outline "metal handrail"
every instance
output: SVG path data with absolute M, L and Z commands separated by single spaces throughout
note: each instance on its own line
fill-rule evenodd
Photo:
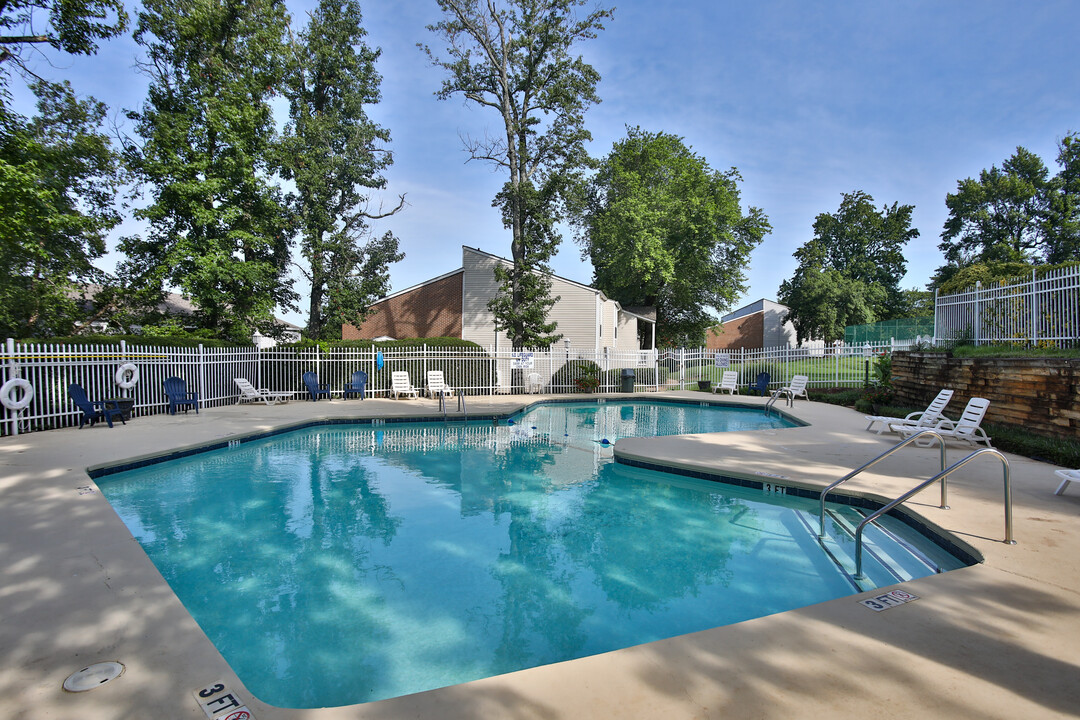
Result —
M 773 392 L 770 398 L 766 403 L 764 410 L 765 414 L 768 415 L 770 408 L 774 405 L 778 398 L 782 390 L 778 389 Z
M 467 409 L 464 396 L 459 390 L 456 394 L 457 396 L 457 411 L 463 413 L 463 414 L 467 420 Z M 447 419 L 447 412 L 445 400 L 447 394 L 443 391 L 439 391 L 439 408 L 442 413 L 444 421 Z
M 819 525 L 819 537 L 825 538 L 825 515 L 826 495 L 836 487 L 849 480 L 917 439 L 926 435 L 930 435 L 938 439 L 940 446 L 940 466 L 943 474 L 946 466 L 946 450 L 945 441 L 939 433 L 929 428 L 915 433 L 875 458 L 826 487 L 821 493 L 820 498 Z M 938 477 L 942 478 L 940 508 L 949 509 L 947 503 L 947 488 L 946 477 L 939 473 Z
M 999 458 L 1003 463 L 1004 486 L 1005 534 L 1004 543 L 1009 544 L 1016 544 L 1012 534 L 1012 504 L 1010 466 L 1006 457 L 999 451 L 993 448 L 980 448 L 970 454 L 932 478 L 921 483 L 911 490 L 869 515 L 859 523 L 856 529 L 855 538 L 856 579 L 863 579 L 862 568 L 862 539 L 864 527 L 873 520 L 887 512 L 939 479 L 944 480 L 950 474 L 980 455 L 990 453 Z

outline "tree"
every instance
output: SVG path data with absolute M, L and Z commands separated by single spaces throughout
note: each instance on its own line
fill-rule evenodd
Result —
M 98 50 L 97 41 L 117 36 L 127 29 L 128 18 L 122 0 L 9 0 L 0 6 L 0 63 L 12 62 L 24 76 L 37 77 L 26 67 L 24 54 L 27 49 L 47 44 L 55 49 L 71 54 L 92 55 Z M 48 18 L 43 25 L 38 22 L 43 13 Z
M 76 292 L 82 283 L 100 280 L 103 274 L 93 266 L 93 260 L 105 254 L 105 235 L 121 221 L 113 203 L 122 177 L 109 138 L 100 131 L 107 110 L 100 102 L 76 99 L 70 85 L 39 82 L 31 86 L 38 99 L 38 115 L 28 120 L 11 113 L 0 115 L 0 253 L 0 265 L 6 270 L 0 277 L 0 332 L 6 337 L 43 337 L 70 334 L 81 317 Z
M 125 238 L 120 247 L 129 257 L 118 270 L 128 286 L 138 289 L 142 303 L 152 305 L 161 297 L 165 283 L 178 287 L 196 306 L 199 325 L 237 342 L 249 337 L 253 328 L 273 333 L 272 312 L 276 305 L 292 308 L 296 298 L 287 275 L 291 221 L 282 192 L 268 180 L 276 137 L 270 102 L 284 75 L 283 49 L 288 16 L 279 0 L 145 0 L 134 37 L 149 55 L 142 67 L 151 80 L 148 98 L 140 111 L 129 113 L 143 144 L 127 147 L 126 158 L 151 191 L 152 203 L 135 214 L 150 225 L 147 238 Z
M 427 46 L 421 46 L 435 64 L 449 73 L 437 95 L 442 100 L 459 93 L 470 101 L 498 112 L 503 123 L 503 134 L 481 140 L 465 139 L 470 158 L 486 160 L 507 171 L 509 178 L 493 204 L 502 212 L 504 224 L 512 232 L 511 251 L 514 267 L 497 272 L 501 293 L 489 304 L 501 328 L 505 328 L 514 346 L 547 345 L 558 338 L 550 334 L 555 326 L 545 320 L 551 303 L 548 262 L 562 239 L 555 227 L 562 215 L 560 199 L 570 177 L 588 161 L 584 143 L 592 137 L 584 127 L 584 111 L 599 99 L 595 91 L 600 75 L 580 57 L 571 56 L 573 44 L 595 37 L 612 11 L 597 8 L 580 19 L 575 12 L 587 0 L 437 0 L 446 18 L 428 28 L 446 40 L 449 60 L 440 60 Z
M 393 211 L 371 214 L 367 190 L 384 188 L 387 180 L 380 174 L 392 163 L 392 155 L 381 147 L 390 140 L 389 132 L 371 121 L 364 106 L 380 101 L 380 78 L 374 67 L 380 52 L 365 45 L 359 4 L 354 0 L 322 0 L 298 40 L 291 42 L 289 70 L 284 93 L 290 103 L 289 120 L 282 145 L 281 166 L 283 177 L 294 180 L 297 188 L 296 211 L 303 235 L 301 251 L 309 266 L 303 270 L 311 284 L 306 335 L 316 339 L 339 337 L 341 323 L 361 323 L 373 301 L 390 290 L 388 265 L 405 257 L 398 250 L 398 240 L 390 232 L 372 239 L 369 221 L 391 215 L 404 207 L 404 195 Z
M 661 341 L 671 344 L 703 344 L 706 330 L 717 322 L 709 308 L 726 308 L 745 288 L 745 271 L 751 252 L 771 229 L 762 210 L 751 207 L 745 215 L 740 208 L 739 175 L 735 168 L 723 173 L 711 169 L 705 159 L 692 152 L 678 136 L 629 128 L 627 138 L 616 143 L 586 187 L 579 242 L 593 266 L 595 287 L 625 305 L 655 306 Z
M 968 178 L 958 182 L 956 193 L 946 195 L 946 202 L 949 212 L 939 246 L 949 264 L 958 267 L 974 262 L 1030 261 L 1045 253 L 1047 245 L 1045 218 L 1048 171 L 1040 157 L 1019 146 L 1015 154 L 1004 162 L 1001 170 L 995 166 L 981 172 L 978 180 Z
M 813 224 L 814 238 L 793 253 L 800 263 L 793 278 L 781 284 L 778 300 L 791 308 L 787 318 L 795 324 L 799 344 L 808 339 L 833 341 L 843 338 L 845 325 L 862 324 L 907 316 L 911 304 L 899 284 L 907 268 L 902 248 L 920 233 L 910 225 L 914 205 L 883 205 L 880 211 L 875 208 L 873 197 L 861 191 L 844 194 L 837 213 L 820 213 Z
M 845 326 L 871 323 L 878 320 L 873 308 L 887 299 L 885 289 L 847 276 L 837 269 L 818 266 L 799 267 L 793 279 L 782 282 L 779 294 L 780 302 L 789 306 L 790 310 L 785 319 L 792 322 L 796 330 L 797 341 L 800 346 L 805 340 L 823 340 L 830 343 L 844 338 Z
M 1048 248 L 1045 259 L 1049 263 L 1060 263 L 1080 259 L 1080 136 L 1072 132 L 1060 141 L 1057 162 L 1061 169 L 1049 185 L 1049 195 L 1047 203 L 1046 233 Z

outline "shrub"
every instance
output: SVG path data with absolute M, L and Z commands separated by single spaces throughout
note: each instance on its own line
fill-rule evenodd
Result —
M 570 360 L 557 371 L 553 377 L 552 384 L 556 386 L 573 386 L 584 392 L 592 392 L 599 385 L 600 369 L 595 362 L 584 360 Z

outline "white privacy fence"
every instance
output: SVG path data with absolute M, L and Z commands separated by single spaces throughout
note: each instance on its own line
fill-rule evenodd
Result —
M 1036 345 L 1074 346 L 1080 338 L 1080 265 L 1039 272 L 1033 270 L 1030 277 L 1015 278 L 1010 281 L 983 287 L 979 282 L 974 288 L 964 292 L 935 297 L 935 338 L 947 340 L 965 339 L 980 344 L 1015 342 Z
M 599 352 L 563 349 L 524 351 L 424 346 L 406 348 L 262 349 L 254 347 L 221 348 L 114 345 L 19 344 L 8 339 L 0 358 L 5 388 L 18 378 L 33 386 L 33 398 L 23 410 L 12 410 L 5 404 L 0 436 L 78 425 L 80 413 L 67 395 L 70 384 L 83 386 L 91 400 L 128 400 L 134 417 L 162 413 L 168 409 L 162 381 L 173 376 L 183 379 L 188 390 L 198 393 L 201 408 L 235 404 L 241 396 L 233 378 L 245 378 L 258 388 L 295 393 L 299 401 L 308 397 L 302 381 L 304 372 L 314 372 L 338 398 L 356 371 L 367 373 L 367 395 L 388 397 L 391 371 L 406 370 L 413 385 L 423 394 L 428 370 L 442 370 L 447 386 L 467 395 L 536 392 L 560 394 L 583 392 L 594 388 L 599 392 L 617 392 L 631 386 L 637 391 L 695 388 L 700 381 L 718 384 L 723 370 L 736 370 L 741 386 L 753 382 L 760 372 L 769 372 L 771 388 L 785 385 L 795 374 L 808 374 L 811 386 L 858 386 L 864 383 L 876 358 L 901 345 L 845 346 L 811 349 L 776 348 L 746 351 L 691 349 Z M 131 389 L 121 388 L 117 372 L 128 363 L 138 368 L 139 380 Z

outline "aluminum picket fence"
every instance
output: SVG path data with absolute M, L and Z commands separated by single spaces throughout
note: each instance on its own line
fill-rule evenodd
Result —
M 447 384 L 461 394 L 482 395 L 536 392 L 563 394 L 582 392 L 578 380 L 587 369 L 597 379 L 597 392 L 620 392 L 632 370 L 635 391 L 695 388 L 700 381 L 718 383 L 722 370 L 737 370 L 742 386 L 754 381 L 760 371 L 770 372 L 772 387 L 780 387 L 796 374 L 808 374 L 812 386 L 859 386 L 865 381 L 875 358 L 899 345 L 836 346 L 824 349 L 773 348 L 737 351 L 689 349 L 631 351 L 562 349 L 528 351 L 487 348 L 450 348 L 438 346 L 375 348 L 225 348 L 111 345 L 20 344 L 8 339 L 0 357 L 4 384 L 15 377 L 30 381 L 35 395 L 29 406 L 20 412 L 5 408 L 0 436 L 78 425 L 79 412 L 67 396 L 68 385 L 81 384 L 92 400 L 127 399 L 133 403 L 133 418 L 167 412 L 167 402 L 162 387 L 165 377 L 178 376 L 199 395 L 201 408 L 235 404 L 241 396 L 233 378 L 247 378 L 255 387 L 306 396 L 301 376 L 310 370 L 338 396 L 357 370 L 368 375 L 367 393 L 372 397 L 389 396 L 391 371 L 406 370 L 413 385 L 423 393 L 428 370 L 442 370 Z M 127 362 L 139 368 L 139 383 L 127 390 L 118 387 L 116 371 Z
M 1080 264 L 1047 271 L 1033 270 L 1030 276 L 986 286 L 976 282 L 975 287 L 960 293 L 937 296 L 935 300 L 935 337 L 941 340 L 964 340 L 977 344 L 1023 343 L 1038 346 L 1075 347 L 1080 339 Z

